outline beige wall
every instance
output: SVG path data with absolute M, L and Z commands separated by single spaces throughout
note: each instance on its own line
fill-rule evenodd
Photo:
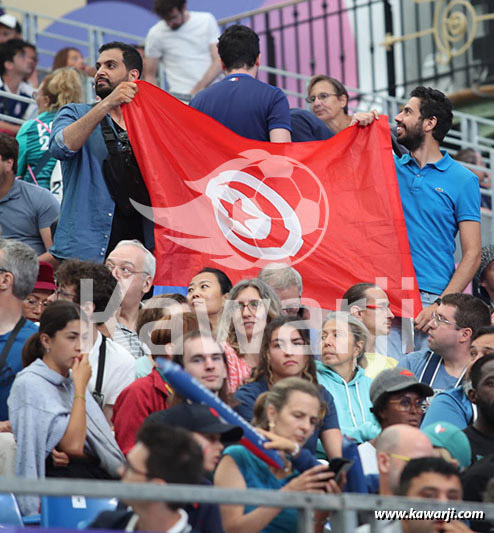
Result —
M 54 17 L 61 17 L 65 14 L 79 8 L 83 7 L 87 4 L 85 0 L 4 0 L 4 5 L 7 11 L 21 20 L 23 19 L 14 11 L 9 11 L 8 6 L 12 6 L 24 10 L 30 11 Z M 42 29 L 48 25 L 51 21 L 39 17 L 39 29 Z

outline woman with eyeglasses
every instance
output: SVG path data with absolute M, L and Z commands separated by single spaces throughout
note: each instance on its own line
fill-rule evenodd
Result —
M 342 434 L 351 437 L 359 443 L 376 437 L 380 430 L 377 421 L 370 411 L 372 406 L 369 395 L 372 379 L 365 375 L 364 369 L 360 365 L 360 361 L 365 352 L 368 336 L 367 328 L 356 318 L 349 313 L 341 312 L 329 312 L 324 322 L 321 333 L 321 361 L 316 361 L 318 382 L 330 392 L 334 400 Z
M 19 145 L 18 168 L 18 173 L 25 180 L 50 190 L 50 181 L 57 159 L 47 156 L 52 123 L 59 109 L 66 104 L 80 102 L 82 97 L 82 90 L 78 74 L 73 68 L 63 68 L 54 71 L 45 77 L 36 93 L 36 99 L 39 114 L 37 118 L 29 120 L 22 125 L 16 137 Z
M 253 425 L 262 429 L 267 436 L 280 437 L 290 445 L 290 452 L 280 452 L 284 463 L 284 469 L 274 468 L 262 461 L 246 448 L 240 445 L 231 446 L 226 449 L 215 473 L 214 480 L 215 487 L 243 489 L 249 488 L 279 490 L 283 492 L 298 491 L 341 493 L 341 488 L 334 480 L 334 473 L 330 472 L 326 465 L 318 465 L 300 473 L 294 466 L 292 460 L 300 454 L 300 449 L 308 440 L 319 424 L 323 416 L 323 409 L 318 388 L 315 384 L 300 378 L 292 377 L 278 381 L 268 392 L 261 394 L 255 404 Z M 220 505 L 223 525 L 225 532 L 246 533 L 284 533 L 298 530 L 298 514 L 296 509 L 256 507 L 251 505 Z M 321 532 L 327 520 L 327 512 L 316 513 L 315 532 Z
M 39 271 L 37 280 L 31 293 L 23 301 L 23 314 L 25 318 L 34 322 L 39 322 L 41 315 L 48 305 L 50 300 L 49 297 L 55 292 L 56 288 L 54 277 L 54 270 L 52 265 L 43 261 L 39 261 Z
M 251 376 L 252 372 L 259 364 L 261 345 L 265 326 L 274 318 L 280 315 L 281 309 L 281 304 L 274 290 L 258 278 L 243 280 L 236 284 L 230 292 L 225 305 L 218 331 L 218 340 L 222 342 L 226 341 L 225 350 L 228 366 L 229 389 L 232 394 Z
M 240 388 L 234 396 L 239 403 L 233 407 L 243 418 L 250 422 L 253 418 L 255 401 L 259 395 L 271 389 L 275 384 L 288 377 L 298 377 L 316 385 L 318 383 L 314 358 L 311 352 L 308 330 L 299 328 L 293 318 L 284 316 L 274 318 L 266 327 L 260 353 L 260 361 L 252 376 L 251 380 Z M 319 438 L 328 457 L 338 457 L 342 455 L 342 437 L 332 395 L 324 388 L 320 386 L 320 398 L 325 407 L 325 413 L 321 426 L 317 427 L 304 446 L 314 455 Z
M 434 392 L 431 387 L 418 381 L 414 374 L 410 371 L 399 367 L 383 370 L 372 382 L 369 393 L 372 404 L 371 410 L 375 416 L 382 430 L 396 424 L 406 424 L 420 429 L 427 397 L 433 396 Z M 379 474 L 376 456 L 375 438 L 358 446 L 364 474 Z
M 49 477 L 116 479 L 118 467 L 124 462 L 124 458 L 114 438 L 102 410 L 87 390 L 87 385 L 91 376 L 91 368 L 87 352 L 83 353 L 81 346 L 85 341 L 89 330 L 87 319 L 77 304 L 65 301 L 58 301 L 49 305 L 41 317 L 39 331 L 26 342 L 22 355 L 24 369 L 17 374 L 8 401 L 11 426 L 17 443 L 16 466 L 16 475 L 33 479 Z M 23 515 L 38 513 L 39 497 L 27 496 L 19 499 Z M 68 457 L 68 462 L 61 466 L 58 457 Z M 58 460 L 55 465 L 53 453 Z

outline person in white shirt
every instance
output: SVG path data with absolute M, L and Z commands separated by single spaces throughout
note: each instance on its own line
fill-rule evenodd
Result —
M 144 79 L 151 83 L 156 84 L 158 67 L 160 60 L 164 66 L 168 88 L 170 92 L 183 95 L 194 95 L 211 84 L 222 71 L 217 48 L 217 41 L 220 33 L 218 25 L 213 15 L 207 12 L 188 11 L 186 0 L 154 0 L 154 11 L 162 19 L 151 28 L 146 36 L 145 47 Z

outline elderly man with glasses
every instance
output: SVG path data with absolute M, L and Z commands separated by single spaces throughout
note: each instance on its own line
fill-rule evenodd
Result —
M 123 295 L 122 301 L 117 314 L 117 323 L 112 333 L 114 340 L 124 346 L 136 359 L 149 353 L 147 347 L 140 341 L 136 332 L 136 324 L 143 297 L 152 287 L 156 269 L 156 261 L 153 255 L 137 240 L 125 240 L 119 242 L 107 258 L 105 264 L 117 280 Z
M 479 328 L 490 325 L 490 311 L 486 304 L 471 295 L 455 293 L 444 296 L 429 322 L 428 341 L 429 349 L 417 351 L 402 358 L 400 365 L 412 371 L 420 381 L 429 385 L 434 389 L 435 394 L 458 386 L 462 379 L 471 360 L 470 345 L 472 337 Z

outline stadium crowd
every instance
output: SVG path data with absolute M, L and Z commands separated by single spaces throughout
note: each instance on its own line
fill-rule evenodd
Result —
M 304 280 L 296 269 L 284 263 L 267 263 L 256 278 L 234 280 L 213 265 L 190 272 L 186 296 L 175 291 L 152 296 L 156 266 L 153 224 L 131 206 L 129 197 L 149 206 L 149 195 L 132 150 L 121 106 L 134 99 L 139 78 L 156 83 L 160 60 L 172 92 L 193 97 L 189 104 L 245 138 L 280 143 L 327 139 L 348 127 L 365 128 L 380 117 L 376 111 L 349 114 L 347 89 L 337 80 L 325 75 L 315 76 L 308 85 L 307 101 L 312 110 L 290 109 L 284 92 L 256 79 L 261 59 L 257 34 L 247 26 L 231 25 L 221 35 L 212 14 L 189 11 L 184 0 L 155 0 L 155 10 L 161 20 L 149 31 L 142 54 L 135 46 L 114 41 L 101 46 L 95 67 L 86 65 L 78 49 L 66 48 L 57 53 L 52 72 L 38 82 L 35 47 L 21 39 L 21 29 L 12 15 L 0 15 L 0 90 L 33 98 L 33 105 L 0 96 L 0 113 L 26 121 L 20 126 L 1 118 L 0 148 L 0 473 L 35 479 L 50 477 L 120 479 L 124 482 L 178 483 L 340 494 L 343 490 L 449 501 L 482 501 L 494 472 L 494 245 L 481 248 L 480 211 L 491 204 L 480 195 L 480 187 L 490 187 L 489 173 L 470 172 L 440 147 L 454 120 L 451 101 L 437 89 L 415 87 L 391 130 L 394 160 L 412 258 L 423 307 L 415 320 L 414 347 L 401 336 L 404 319 L 394 316 L 386 290 L 362 272 L 361 282 L 341 288 L 342 304 L 317 321 L 303 299 Z M 297 510 L 260 507 L 127 501 L 95 518 L 92 528 L 180 532 L 297 532 Z M 164 359 L 172 361 L 267 438 L 266 448 L 278 450 L 284 467 L 271 467 L 242 443 L 243 426 L 226 422 L 207 406 L 192 402 L 170 385 L 159 363 Z M 386 532 L 449 532 L 490 531 L 490 522 L 402 521 L 386 523 Z M 94 75 L 96 103 L 82 102 L 81 79 Z M 39 513 L 39 497 L 18 497 L 24 516 Z M 456 159 L 480 166 L 479 152 L 462 150 Z M 316 512 L 315 531 L 323 531 L 332 518 L 327 512 Z M 455 235 L 459 234 L 463 259 L 454 266 Z M 473 295 L 462 293 L 473 280 Z M 370 530 L 363 517 L 358 531 Z

